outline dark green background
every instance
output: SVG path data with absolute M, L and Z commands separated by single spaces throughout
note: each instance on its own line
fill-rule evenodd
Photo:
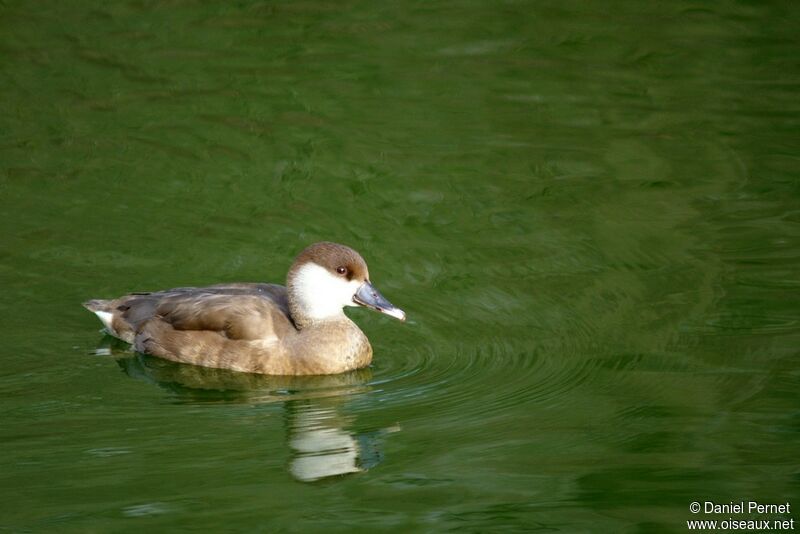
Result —
M 800 10 L 794 2 L 472 2 L 225 2 L 141 1 L 118 2 L 0 2 L 0 444 L 0 530 L 70 532 L 334 530 L 370 529 L 685 532 L 689 511 L 690 501 L 800 502 L 798 370 L 800 256 Z M 376 359 L 370 371 L 325 380 L 278 380 L 199 371 L 138 357 L 100 337 L 97 320 L 79 306 L 83 300 L 141 290 L 229 281 L 282 281 L 294 254 L 315 240 L 342 241 L 363 252 L 377 287 L 410 316 L 406 325 L 361 309 L 348 312 L 372 339 Z M 305 437 L 334 436 L 363 472 L 306 483 L 294 467 L 309 457 L 325 462 L 338 456 L 301 450 Z

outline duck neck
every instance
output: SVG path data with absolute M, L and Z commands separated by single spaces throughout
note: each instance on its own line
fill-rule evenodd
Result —
M 318 324 L 326 324 L 338 322 L 351 322 L 344 313 L 340 306 L 326 306 L 315 303 L 308 302 L 305 294 L 289 283 L 287 284 L 288 302 L 288 306 L 291 317 L 298 330 L 303 330 Z
M 301 312 L 292 311 L 290 306 L 290 312 L 295 325 L 299 331 L 311 329 L 316 326 L 330 325 L 338 322 L 341 323 L 352 323 L 352 321 L 343 313 L 333 316 L 322 318 L 315 318 Z

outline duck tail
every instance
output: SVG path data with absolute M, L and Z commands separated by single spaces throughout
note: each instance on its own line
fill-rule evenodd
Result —
M 113 326 L 114 313 L 112 312 L 114 300 L 93 299 L 83 303 L 83 306 L 94 313 L 102 323 L 106 330 L 106 331 L 115 336 L 117 335 L 116 331 Z
M 97 313 L 98 312 L 111 312 L 111 302 L 113 301 L 107 300 L 97 299 L 93 299 L 82 303 L 83 306 L 90 311 Z

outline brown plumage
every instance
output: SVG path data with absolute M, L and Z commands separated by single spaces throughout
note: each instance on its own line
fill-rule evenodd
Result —
M 351 248 L 333 243 L 317 243 L 306 248 L 296 259 L 287 276 L 287 288 L 274 284 L 252 283 L 223 284 L 200 288 L 180 288 L 148 293 L 134 293 L 112 300 L 92 300 L 83 304 L 104 322 L 109 333 L 134 345 L 137 351 L 184 363 L 256 373 L 283 375 L 334 374 L 366 366 L 372 360 L 372 349 L 365 335 L 341 310 L 344 305 L 364 305 L 403 320 L 404 314 L 384 299 L 370 283 L 367 265 L 359 254 Z

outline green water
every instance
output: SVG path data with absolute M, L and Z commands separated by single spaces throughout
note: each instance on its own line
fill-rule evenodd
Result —
M 691 501 L 800 503 L 800 302 L 800 9 L 791 2 L 300 2 L 22 2 L 0 1 L 0 316 L 4 338 L 0 352 L 0 529 L 14 532 L 335 531 L 365 530 L 436 531 L 686 532 L 686 520 L 780 516 L 690 514 Z M 133 291 L 231 281 L 282 281 L 295 253 L 317 240 L 341 241 L 363 253 L 377 288 L 409 314 L 405 325 L 366 310 L 347 311 L 372 340 L 376 358 L 371 369 L 334 378 L 276 379 L 178 366 L 135 354 L 99 334 L 100 324 L 79 303 Z

